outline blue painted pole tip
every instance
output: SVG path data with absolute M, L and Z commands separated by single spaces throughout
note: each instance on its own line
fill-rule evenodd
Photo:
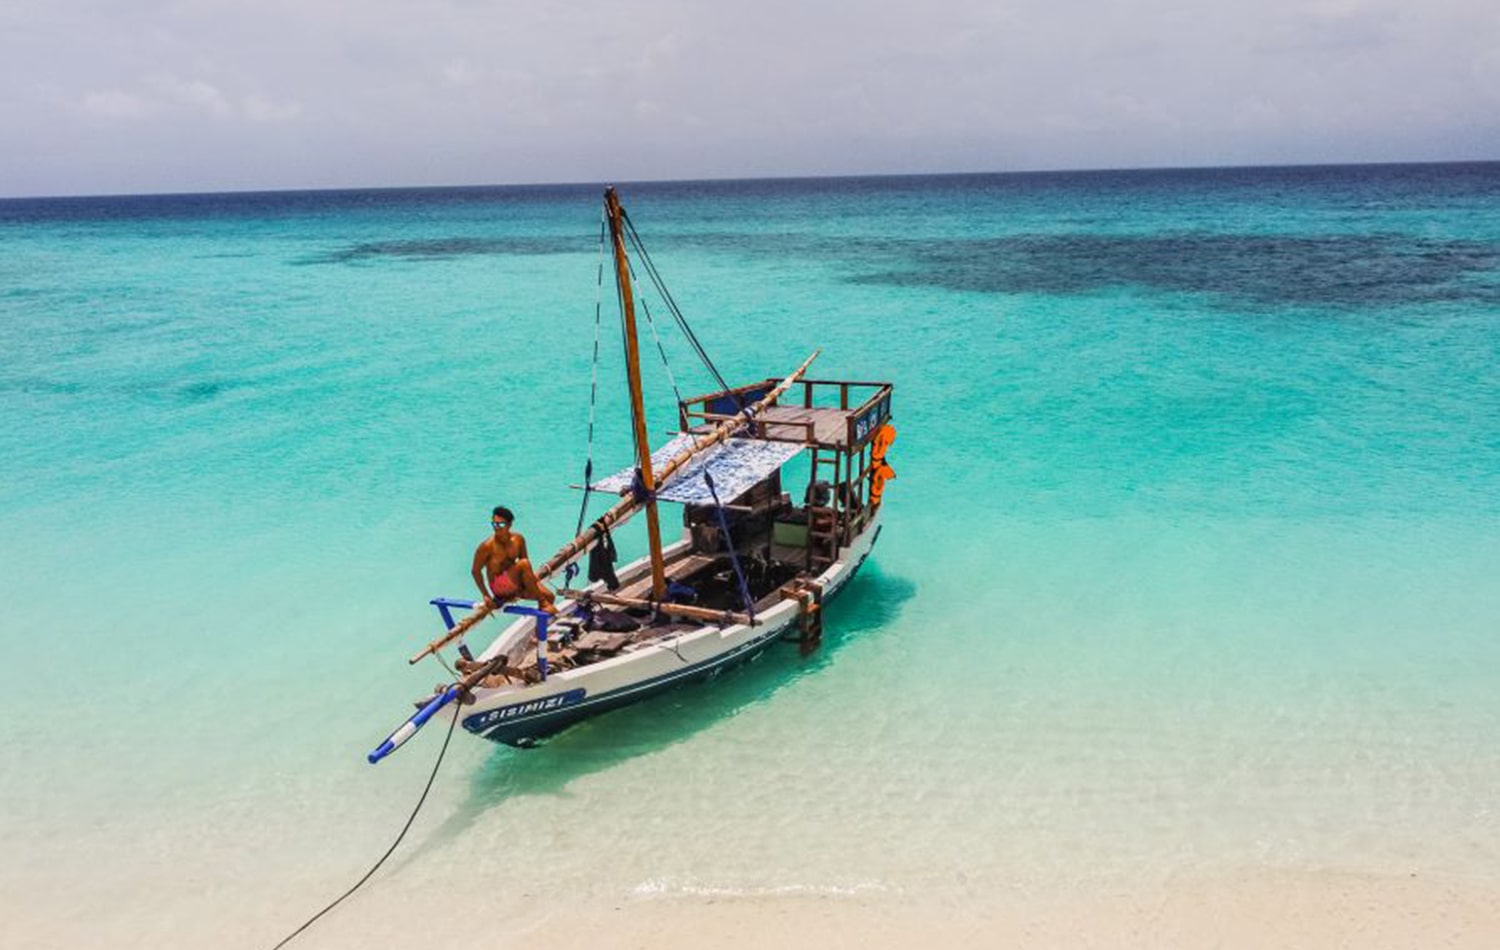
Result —
M 403 744 L 423 726 L 434 715 L 444 706 L 453 701 L 459 695 L 459 688 L 456 683 L 432 698 L 424 707 L 390 735 L 384 742 L 367 756 L 369 763 L 375 764 Z

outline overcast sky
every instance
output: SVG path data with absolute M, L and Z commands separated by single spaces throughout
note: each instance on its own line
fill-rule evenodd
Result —
M 5 0 L 0 12 L 0 196 L 1036 169 L 1500 158 L 1500 0 L 911 0 L 904 2 L 596 0 Z

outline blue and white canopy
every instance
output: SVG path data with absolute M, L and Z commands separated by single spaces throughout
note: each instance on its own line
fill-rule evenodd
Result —
M 701 505 L 714 503 L 704 478 L 705 469 L 711 475 L 719 500 L 726 504 L 778 469 L 805 448 L 802 444 L 748 439 L 730 438 L 722 443 L 704 450 L 656 490 L 658 500 Z M 683 433 L 652 453 L 652 470 L 658 470 L 691 447 L 693 436 Z M 622 495 L 630 489 L 636 470 L 632 467 L 591 484 L 592 491 Z

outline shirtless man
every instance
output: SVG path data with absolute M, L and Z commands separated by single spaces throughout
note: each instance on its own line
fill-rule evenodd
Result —
M 535 599 L 542 610 L 555 615 L 554 594 L 541 585 L 528 558 L 524 536 L 509 530 L 515 516 L 506 507 L 495 507 L 492 516 L 493 535 L 480 543 L 473 558 L 472 576 L 485 602 L 497 609 L 509 601 L 519 599 Z

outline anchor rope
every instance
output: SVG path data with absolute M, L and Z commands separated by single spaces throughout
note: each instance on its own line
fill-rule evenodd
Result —
M 271 950 L 279 950 L 364 885 L 397 849 L 412 826 L 426 800 L 441 766 L 460 715 L 461 709 L 455 709 L 453 717 L 436 760 L 419 799 L 398 835 L 387 850 L 359 880 L 345 892 L 276 944 Z M 461 706 L 463 701 L 459 698 L 454 701 Z

